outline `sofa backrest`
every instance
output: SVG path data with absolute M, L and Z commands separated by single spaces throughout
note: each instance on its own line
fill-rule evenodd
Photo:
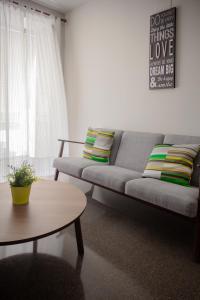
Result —
M 164 143 L 169 144 L 200 144 L 200 137 L 196 136 L 181 135 L 177 135 L 167 134 L 164 139 Z M 196 158 L 194 162 L 194 167 L 192 176 L 191 181 L 191 185 L 195 186 L 199 186 L 199 173 L 200 175 L 199 169 L 197 166 L 198 163 L 200 163 L 200 153 L 199 153 Z
M 110 162 L 110 163 L 112 166 L 115 162 L 118 151 L 122 136 L 123 132 L 122 130 L 111 129 L 105 128 L 97 128 L 95 129 L 106 131 L 111 131 L 115 132 L 114 139 L 111 151 Z
M 110 159 L 110 163 L 111 165 L 115 164 L 116 159 L 119 148 L 120 145 L 123 132 L 123 131 L 118 130 L 114 130 L 115 132 L 114 139 L 112 147 L 111 151 L 112 150 Z
M 134 170 L 139 172 L 143 172 L 147 162 L 149 154 L 150 154 L 155 144 L 163 143 L 164 138 L 163 134 L 150 133 L 138 132 L 125 131 L 122 135 L 120 146 L 118 151 L 115 163 L 117 166 Z

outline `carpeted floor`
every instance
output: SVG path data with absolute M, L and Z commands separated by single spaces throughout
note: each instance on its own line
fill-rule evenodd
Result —
M 120 213 L 91 199 L 81 219 L 85 248 L 85 254 L 82 260 L 77 260 L 77 252 L 73 226 L 66 229 L 62 234 L 46 238 L 39 241 L 39 253 L 35 256 L 31 254 L 32 244 L 9 246 L 1 249 L 0 274 L 0 300 L 6 300 L 49 300 L 58 300 L 71 299 L 84 300 L 165 300 L 169 299 L 178 300 L 200 300 L 200 265 L 192 262 L 193 225 L 181 219 L 166 215 L 154 209 L 137 204 L 128 216 Z
M 192 260 L 193 230 L 193 224 L 179 218 L 169 215 L 164 214 L 161 211 L 138 204 L 135 205 L 135 211 L 132 211 L 131 217 L 119 213 L 94 201 L 89 203 L 87 210 L 82 219 L 82 224 L 84 235 L 85 244 L 102 258 L 102 257 L 114 267 L 109 269 L 110 274 L 108 280 L 110 284 L 110 288 L 114 290 L 115 294 L 108 294 L 104 299 L 142 299 L 146 300 L 153 299 L 163 299 L 185 300 L 200 299 L 200 264 L 196 264 Z M 104 281 L 108 276 L 105 271 L 103 275 Z M 102 299 L 104 298 L 98 296 L 94 299 Z

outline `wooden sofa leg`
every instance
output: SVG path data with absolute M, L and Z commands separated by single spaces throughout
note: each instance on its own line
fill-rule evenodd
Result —
M 61 143 L 59 152 L 58 156 L 59 158 L 62 157 L 63 153 L 65 140 L 61 140 Z M 57 181 L 58 179 L 59 172 L 58 169 L 56 169 L 54 177 L 54 180 Z
M 59 172 L 58 169 L 56 169 L 54 177 L 54 180 L 57 181 L 58 179 Z
M 200 219 L 198 218 L 195 225 L 195 234 L 194 249 L 194 261 L 196 262 L 200 262 Z

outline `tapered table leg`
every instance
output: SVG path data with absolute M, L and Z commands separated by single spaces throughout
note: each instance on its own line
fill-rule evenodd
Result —
M 84 249 L 82 236 L 81 227 L 80 218 L 78 218 L 75 222 L 75 226 L 76 238 L 78 251 L 79 255 L 83 255 L 84 253 Z
M 38 242 L 39 241 L 35 240 L 33 242 L 33 254 L 36 254 L 37 252 L 37 248 Z
M 200 222 L 199 218 L 198 218 L 195 225 L 195 234 L 194 249 L 194 261 L 200 263 Z

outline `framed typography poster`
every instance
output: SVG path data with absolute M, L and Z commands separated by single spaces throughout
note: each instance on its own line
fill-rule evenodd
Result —
M 152 89 L 175 88 L 175 65 L 176 43 L 176 8 L 175 7 L 150 16 L 150 33 L 149 56 L 149 88 Z

